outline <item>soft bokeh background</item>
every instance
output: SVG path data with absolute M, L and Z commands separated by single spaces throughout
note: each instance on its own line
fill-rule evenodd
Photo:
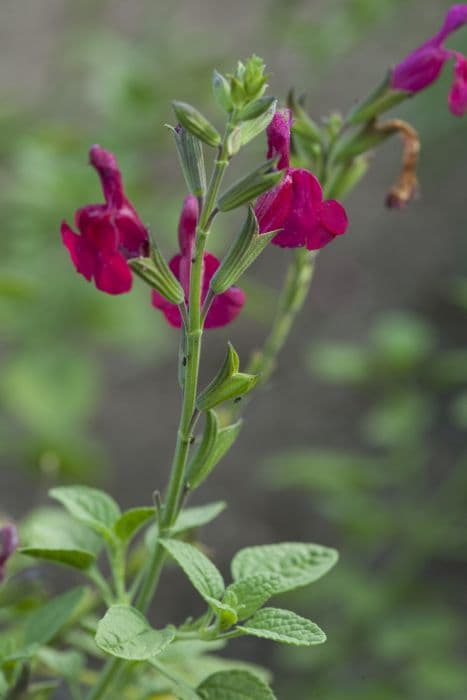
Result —
M 457 700 L 466 697 L 467 675 L 461 659 L 467 644 L 461 622 L 466 607 L 467 353 L 466 121 L 452 117 L 445 106 L 450 77 L 448 68 L 439 84 L 396 110 L 419 129 L 423 145 L 420 168 L 421 198 L 404 212 L 387 212 L 382 202 L 398 168 L 399 150 L 394 141 L 377 152 L 371 173 L 347 202 L 351 225 L 348 235 L 323 251 L 311 294 L 272 382 L 252 403 L 240 441 L 207 484 L 200 500 L 229 499 L 229 509 L 203 538 L 224 571 L 236 549 L 251 544 L 285 540 L 312 540 L 340 548 L 342 561 L 333 573 L 289 602 L 326 629 L 330 641 L 320 649 L 284 652 L 265 642 L 238 640 L 231 653 L 274 666 L 279 698 Z M 130 196 L 169 256 L 174 249 L 176 221 L 184 187 L 168 129 L 171 98 L 194 102 L 214 119 L 220 118 L 209 98 L 211 69 L 229 70 L 237 59 L 258 52 L 270 67 L 272 92 L 283 97 L 291 86 L 308 95 L 308 106 L 316 119 L 337 108 L 344 111 L 378 82 L 390 65 L 437 28 L 449 3 L 433 0 L 269 0 L 225 2 L 190 0 L 168 3 L 151 0 L 2 0 L 0 6 L 0 417 L 0 510 L 18 518 L 28 509 L 45 502 L 48 487 L 63 479 L 106 485 L 125 507 L 150 502 L 153 489 L 165 486 L 180 405 L 176 382 L 176 334 L 165 326 L 139 285 L 131 295 L 113 298 L 100 294 L 74 273 L 58 239 L 59 222 L 81 204 L 101 199 L 97 179 L 86 164 L 88 146 L 95 142 L 118 152 Z M 244 316 L 225 332 L 212 332 L 207 339 L 203 375 L 209 377 L 230 337 L 243 356 L 261 342 L 274 309 L 275 294 L 289 254 L 274 247 L 266 253 L 246 282 L 250 301 Z M 172 571 L 161 589 L 160 618 L 182 619 L 197 604 L 179 571 Z M 237 166 L 244 168 L 263 154 L 264 142 L 259 138 Z M 235 220 L 216 231 L 219 250 L 234 229 Z M 466 51 L 466 29 L 451 42 Z

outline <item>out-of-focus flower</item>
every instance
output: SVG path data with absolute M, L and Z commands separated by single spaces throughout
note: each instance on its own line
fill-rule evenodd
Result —
M 445 63 L 453 57 L 455 60 L 454 83 L 451 89 L 449 97 L 449 105 L 451 112 L 457 116 L 462 116 L 467 109 L 466 66 L 466 59 L 462 54 L 446 48 L 444 43 L 449 36 L 460 27 L 467 23 L 467 3 L 452 6 L 448 11 L 441 29 L 432 37 L 412 52 L 391 71 L 391 88 L 415 94 L 424 89 L 434 82 L 439 76 Z
M 169 263 L 170 268 L 181 284 L 184 290 L 186 303 L 188 303 L 189 289 L 192 260 L 198 217 L 198 203 L 196 197 L 189 195 L 184 199 L 178 230 L 179 243 L 181 252 L 173 257 Z M 208 329 L 225 326 L 234 320 L 240 312 L 245 302 L 245 293 L 238 286 L 232 286 L 225 292 L 214 297 L 204 323 L 204 327 Z M 154 307 L 162 311 L 169 324 L 179 329 L 182 324 L 182 317 L 178 306 L 170 302 L 158 292 L 153 289 L 152 296 L 152 303 Z M 201 292 L 201 304 L 205 301 L 209 288 L 210 282 L 220 264 L 217 257 L 209 253 L 205 253 L 203 259 L 202 285 Z
M 306 247 L 310 250 L 321 249 L 338 235 L 344 234 L 347 229 L 348 221 L 344 207 L 335 200 L 324 200 L 321 186 L 317 178 L 308 170 L 289 167 L 290 149 L 291 114 L 289 110 L 277 112 L 267 130 L 268 142 L 268 157 L 279 156 L 279 167 L 286 170 L 285 176 L 277 186 L 258 198 L 255 210 L 261 232 L 265 233 L 277 229 L 282 229 L 273 239 L 273 243 L 282 247 Z
M 0 583 L 4 579 L 6 571 L 6 564 L 8 560 L 14 553 L 18 547 L 19 541 L 17 530 L 13 524 L 7 524 L 0 528 Z
M 138 216 L 134 208 L 125 195 L 120 171 L 114 155 L 95 144 L 90 150 L 90 161 L 99 174 L 105 199 L 105 204 L 92 204 L 78 209 L 75 215 L 75 223 L 79 233 L 75 233 L 64 220 L 61 226 L 62 241 L 68 250 L 76 270 L 89 281 L 93 280 L 98 289 L 110 294 L 119 294 L 130 291 L 132 284 L 132 272 L 126 260 L 147 255 L 149 251 L 149 240 L 148 233 Z

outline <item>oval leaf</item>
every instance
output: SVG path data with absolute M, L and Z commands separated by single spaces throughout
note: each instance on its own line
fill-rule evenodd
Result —
M 316 624 L 290 611 L 276 608 L 264 608 L 258 612 L 242 626 L 238 626 L 237 629 L 241 630 L 247 634 L 291 645 L 300 646 L 310 646 L 326 642 L 326 635 Z
M 338 555 L 336 550 L 315 544 L 299 543 L 282 543 L 278 544 L 251 547 L 244 549 L 237 553 L 232 562 L 232 573 L 234 580 L 239 580 L 258 574 L 272 574 L 277 575 L 275 593 L 280 593 L 292 590 L 312 583 L 328 572 L 337 561 Z
M 154 507 L 137 507 L 129 510 L 122 514 L 114 524 L 113 529 L 117 536 L 124 541 L 130 540 L 142 526 L 150 520 L 155 518 L 156 514 Z
M 50 490 L 49 495 L 60 502 L 74 518 L 91 528 L 100 534 L 108 535 L 121 513 L 120 509 L 116 502 L 107 494 L 100 490 L 84 486 L 72 486 L 70 487 L 58 487 Z
M 198 694 L 205 700 L 239 700 L 240 698 L 246 700 L 276 700 L 272 690 L 259 678 L 250 672 L 241 670 L 229 670 L 215 673 L 204 680 L 198 688 Z
M 200 595 L 208 602 L 213 598 L 217 600 L 222 598 L 224 591 L 224 582 L 221 574 L 212 562 L 199 550 L 190 544 L 175 540 L 163 539 L 159 541 L 171 556 L 176 560 Z
M 170 643 L 175 635 L 175 631 L 172 627 L 161 630 L 153 629 L 142 613 L 130 606 L 122 605 L 116 605 L 111 607 L 99 622 L 95 638 L 97 646 L 106 653 L 119 658 L 136 661 L 146 660 L 161 653 Z

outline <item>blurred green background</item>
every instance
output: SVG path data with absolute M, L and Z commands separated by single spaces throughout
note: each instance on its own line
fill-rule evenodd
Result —
M 403 212 L 387 212 L 382 203 L 398 169 L 399 152 L 393 141 L 376 153 L 371 172 L 348 201 L 349 234 L 322 252 L 311 294 L 272 382 L 251 406 L 240 441 L 207 485 L 202 500 L 229 497 L 229 510 L 216 529 L 203 535 L 221 565 L 242 545 L 290 539 L 312 540 L 340 548 L 341 565 L 292 603 L 326 629 L 330 641 L 319 650 L 275 652 L 271 643 L 246 640 L 235 642 L 233 654 L 275 666 L 278 697 L 374 700 L 463 700 L 467 691 L 466 636 L 461 621 L 466 609 L 467 377 L 467 249 L 465 205 L 465 121 L 451 117 L 446 106 L 450 67 L 436 86 L 395 111 L 415 125 L 422 137 L 421 198 Z M 272 92 L 283 98 L 290 87 L 307 94 L 307 105 L 317 120 L 333 109 L 346 110 L 380 81 L 389 66 L 436 30 L 449 3 L 435 0 L 265 0 L 233 3 L 197 0 L 166 3 L 155 0 L 1 0 L 0 13 L 0 512 L 18 518 L 28 509 L 44 503 L 48 486 L 66 480 L 106 485 L 125 507 L 149 502 L 152 491 L 165 483 L 178 418 L 179 400 L 176 382 L 176 335 L 150 307 L 147 293 L 137 283 L 131 295 L 113 298 L 99 293 L 74 272 L 59 239 L 60 219 L 71 220 L 76 207 L 102 199 L 96 177 L 87 164 L 87 147 L 96 142 L 118 153 L 129 195 L 168 256 L 176 249 L 175 228 L 184 187 L 166 122 L 171 122 L 170 99 L 192 101 L 216 121 L 220 116 L 210 100 L 211 69 L 229 70 L 237 60 L 254 52 L 266 59 Z M 275 294 L 290 253 L 271 247 L 245 283 L 250 298 L 244 315 L 231 328 L 208 335 L 202 376 L 210 375 L 230 337 L 244 356 L 261 342 L 274 309 Z M 181 619 L 195 602 L 177 571 L 169 573 L 161 590 L 163 617 Z M 232 169 L 232 176 L 263 155 L 265 141 L 259 138 Z M 221 250 L 234 229 L 235 219 L 218 229 L 215 248 Z M 452 46 L 467 51 L 466 29 L 453 39 Z

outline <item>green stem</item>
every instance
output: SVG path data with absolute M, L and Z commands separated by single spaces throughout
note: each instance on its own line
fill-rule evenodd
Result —
M 226 142 L 231 129 L 228 125 L 212 174 L 208 190 L 198 224 L 195 248 L 190 278 L 188 318 L 188 326 L 186 330 L 186 358 L 181 415 L 172 467 L 160 524 L 160 533 L 166 532 L 174 523 L 178 514 L 184 489 L 184 476 L 192 435 L 193 419 L 196 414 L 196 404 L 202 333 L 201 294 L 204 251 L 221 183 L 228 164 Z M 166 556 L 164 548 L 160 544 L 156 544 L 148 564 L 147 572 L 134 605 L 145 614 L 148 609 L 156 591 Z M 88 696 L 88 700 L 101 700 L 125 669 L 125 661 L 113 658 L 105 665 L 98 681 Z
M 316 253 L 311 253 L 305 249 L 300 248 L 295 252 L 293 261 L 287 271 L 286 280 L 279 299 L 277 313 L 270 332 L 261 351 L 256 353 L 252 358 L 247 371 L 256 374 L 261 374 L 263 383 L 267 380 L 274 370 L 277 356 L 283 347 L 286 341 L 297 314 L 301 309 L 307 296 L 313 275 Z

